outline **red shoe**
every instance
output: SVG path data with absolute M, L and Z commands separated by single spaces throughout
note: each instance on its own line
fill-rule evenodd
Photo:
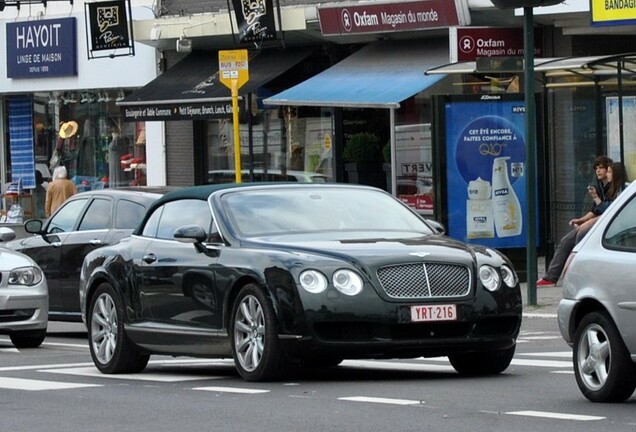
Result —
M 544 278 L 540 278 L 536 283 L 536 286 L 539 287 L 553 287 L 555 286 L 555 282 L 553 282 Z

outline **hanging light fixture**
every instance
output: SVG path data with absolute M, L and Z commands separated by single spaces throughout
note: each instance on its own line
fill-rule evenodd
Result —
M 118 102 L 123 101 L 123 100 L 126 96 L 124 90 L 122 89 L 120 89 L 116 98 L 117 103 Z
M 56 97 L 55 93 L 50 93 L 49 96 L 48 104 L 51 105 L 56 105 L 58 101 L 57 100 L 57 95 Z

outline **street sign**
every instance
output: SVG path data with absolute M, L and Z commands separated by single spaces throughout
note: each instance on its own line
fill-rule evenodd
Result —
M 237 81 L 237 88 L 242 87 L 249 79 L 248 56 L 248 52 L 244 49 L 239 50 L 222 50 L 218 52 L 219 64 L 219 79 L 225 86 L 231 89 L 232 87 L 232 81 Z

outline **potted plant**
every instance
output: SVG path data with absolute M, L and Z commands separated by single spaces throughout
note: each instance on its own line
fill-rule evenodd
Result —
M 343 152 L 343 159 L 348 177 L 350 183 L 364 184 L 379 187 L 384 189 L 386 186 L 385 179 L 382 173 L 382 166 L 383 160 L 382 149 L 380 145 L 380 139 L 376 134 L 365 132 L 355 134 L 350 137 L 345 146 Z

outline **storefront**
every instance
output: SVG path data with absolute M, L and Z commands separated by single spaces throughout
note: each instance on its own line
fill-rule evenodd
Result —
M 5 44 L 0 54 L 0 79 L 2 83 L 0 97 L 0 169 L 3 197 L 1 205 L 3 213 L 17 200 L 24 209 L 24 217 L 43 217 L 43 210 L 36 192 L 40 174 L 45 185 L 50 180 L 55 167 L 64 165 L 79 191 L 107 187 L 146 184 L 147 171 L 146 154 L 146 128 L 144 122 L 126 123 L 116 103 L 133 89 L 142 86 L 156 76 L 156 56 L 154 48 L 139 46 L 135 56 L 88 60 L 84 14 L 66 14 L 62 16 L 47 16 L 40 19 L 9 19 L 0 21 L 0 39 Z M 6 193 L 11 183 L 21 186 L 21 197 Z M 133 16 L 147 17 L 150 11 L 141 8 L 133 11 Z M 124 74 L 122 70 L 134 70 L 135 74 Z M 164 144 L 156 141 L 159 148 Z

